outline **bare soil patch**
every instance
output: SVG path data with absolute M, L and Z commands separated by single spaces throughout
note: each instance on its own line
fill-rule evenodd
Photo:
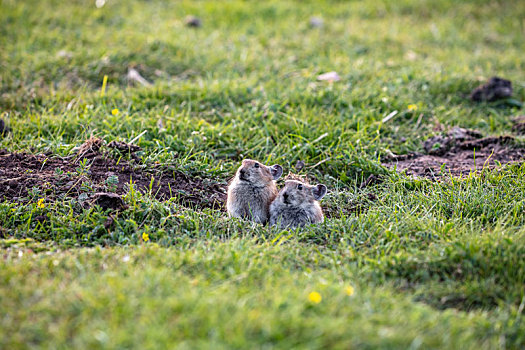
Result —
M 76 157 L 63 158 L 50 155 L 34 155 L 26 153 L 10 153 L 0 149 L 0 200 L 26 202 L 37 196 L 49 200 L 59 200 L 67 197 L 82 200 L 91 205 L 97 204 L 105 208 L 118 209 L 123 207 L 120 196 L 127 192 L 132 181 L 136 189 L 143 193 L 149 193 L 159 200 L 174 198 L 183 205 L 195 208 L 210 208 L 223 210 L 226 196 L 226 184 L 197 177 L 191 177 L 171 166 L 159 165 L 145 169 L 135 166 L 126 161 L 118 160 L 100 152 L 100 144 L 93 142 L 82 145 Z
M 423 146 L 427 154 L 415 153 L 391 157 L 384 165 L 390 168 L 396 167 L 398 172 L 406 171 L 406 174 L 432 178 L 447 175 L 457 176 L 464 175 L 487 168 L 492 169 L 504 164 L 513 163 L 522 163 L 525 159 L 525 148 L 520 148 L 513 146 L 514 137 L 507 136 L 480 138 L 480 134 L 475 131 L 455 128 L 447 136 L 436 136 L 426 141 Z

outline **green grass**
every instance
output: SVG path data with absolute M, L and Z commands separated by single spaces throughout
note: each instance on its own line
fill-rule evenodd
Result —
M 45 196 L 43 189 L 33 188 L 24 205 L 4 199 L 0 193 L 0 290 L 0 348 L 272 348 L 522 348 L 525 344 L 525 227 L 525 164 L 437 182 L 411 178 L 383 167 L 380 162 L 389 155 L 421 150 L 421 143 L 442 128 L 457 126 L 479 129 L 485 136 L 511 134 L 512 117 L 524 113 L 515 107 L 470 102 L 463 96 L 493 74 L 512 79 L 515 100 L 525 101 L 524 21 L 525 3 L 513 1 L 268 1 L 109 1 L 99 10 L 92 1 L 0 1 L 0 6 L 0 113 L 13 132 L 0 138 L 0 149 L 68 156 L 92 134 L 109 142 L 135 140 L 142 148 L 137 168 L 169 163 L 187 174 L 225 183 L 244 157 L 283 165 L 287 174 L 299 159 L 308 165 L 302 172 L 327 185 L 331 193 L 321 202 L 331 215 L 324 224 L 288 232 L 227 218 L 224 212 L 183 207 L 174 200 L 163 202 L 131 189 L 124 198 L 128 208 L 117 214 L 83 206 L 78 197 L 46 202 L 43 209 L 36 202 Z M 126 80 L 127 67 L 135 67 L 153 86 L 131 87 Z M 335 70 L 343 79 L 333 84 L 315 81 L 318 74 Z M 185 28 L 183 18 L 191 13 L 203 19 L 203 28 Z M 382 174 L 384 182 L 360 190 L 359 184 L 371 174 Z M 324 28 L 309 28 L 310 16 L 323 16 Z M 307 299 L 312 290 L 322 294 L 322 302 L 316 305 Z M 381 120 L 393 111 L 399 114 L 384 124 Z M 348 285 L 355 287 L 354 296 L 344 294 Z M 115 221 L 109 229 L 104 226 L 111 214 Z M 410 103 L 419 106 L 416 112 L 407 110 Z M 46 222 L 32 220 L 45 213 Z M 102 92 L 104 75 L 109 82 Z

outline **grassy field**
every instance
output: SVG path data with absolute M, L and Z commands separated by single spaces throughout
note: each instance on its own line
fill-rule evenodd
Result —
M 323 224 L 299 230 L 280 230 L 229 218 L 221 208 L 181 201 L 184 191 L 166 200 L 132 186 L 122 194 L 124 205 L 118 212 L 87 204 L 98 187 L 89 181 L 90 159 L 77 161 L 76 169 L 56 175 L 73 183 L 75 193 L 57 193 L 54 177 L 16 197 L 0 194 L 0 349 L 49 348 L 283 348 L 516 349 L 525 347 L 525 165 L 515 164 L 458 177 L 428 178 L 407 176 L 383 165 L 391 155 L 422 151 L 422 142 L 455 126 L 478 130 L 485 136 L 514 135 L 513 147 L 522 147 L 525 139 L 512 131 L 512 118 L 525 113 L 514 104 L 474 103 L 466 98 L 471 90 L 495 74 L 513 81 L 515 101 L 525 101 L 525 2 L 519 1 L 238 1 L 98 1 L 67 1 L 0 0 L 0 117 L 11 130 L 0 136 L 2 154 L 25 152 L 51 159 L 71 159 L 89 137 L 134 143 L 142 148 L 133 156 L 103 146 L 104 155 L 139 172 L 169 173 L 172 168 L 197 182 L 224 188 L 243 158 L 257 159 L 309 177 L 328 186 L 329 193 L 321 203 L 328 216 Z M 135 68 L 151 85 L 130 84 L 127 69 Z M 335 70 L 342 79 L 333 83 L 316 80 L 317 75 Z M 183 21 L 188 14 L 202 18 L 201 28 L 187 27 Z M 115 177 L 109 174 L 103 189 L 116 192 Z M 325 25 L 314 29 L 308 24 L 312 16 L 322 17 Z M 367 186 L 359 185 L 372 174 L 382 179 Z M 304 169 L 296 171 L 297 160 L 306 163 Z

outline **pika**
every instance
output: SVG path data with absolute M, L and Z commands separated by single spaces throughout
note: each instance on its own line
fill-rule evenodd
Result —
M 270 203 L 274 200 L 278 193 L 275 181 L 283 174 L 283 168 L 279 165 L 266 166 L 258 161 L 246 159 L 242 163 L 228 187 L 227 204 L 227 211 L 230 217 L 235 217 L 248 219 L 258 223 L 265 224 L 269 218 L 269 209 Z
M 324 197 L 327 192 L 327 186 L 320 184 L 314 186 L 295 180 L 287 180 L 284 186 L 270 206 L 270 225 L 278 225 L 282 228 L 287 227 L 294 227 L 303 226 L 307 224 L 323 222 L 324 217 L 319 201 Z

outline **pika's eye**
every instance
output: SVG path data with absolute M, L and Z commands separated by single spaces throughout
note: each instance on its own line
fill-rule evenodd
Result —
M 301 184 L 300 183 L 297 187 L 298 190 L 302 190 L 303 189 L 303 185 Z
M 260 167 L 258 163 L 255 163 L 254 167 L 257 168 L 259 168 Z

